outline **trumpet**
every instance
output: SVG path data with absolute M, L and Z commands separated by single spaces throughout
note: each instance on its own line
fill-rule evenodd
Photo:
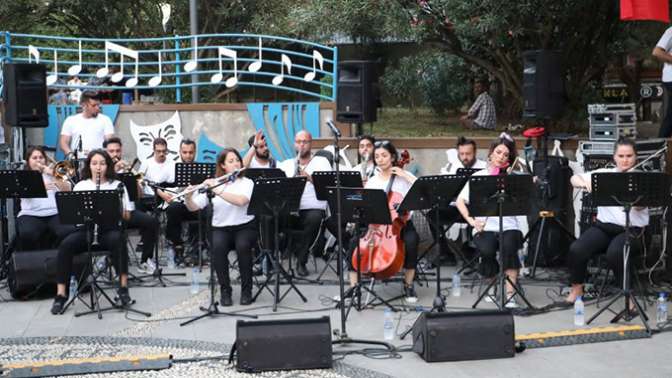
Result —
M 76 171 L 74 165 L 71 161 L 67 160 L 56 162 L 52 168 L 53 173 L 53 177 L 59 180 L 73 184 L 75 173 Z
M 207 187 L 208 185 L 204 183 L 195 186 L 190 189 L 186 189 L 176 195 L 172 198 L 170 202 L 174 202 L 180 200 L 188 195 Z M 241 173 L 247 168 L 242 168 L 240 169 L 225 175 L 215 178 L 216 184 L 221 184 L 229 180 L 232 181 Z

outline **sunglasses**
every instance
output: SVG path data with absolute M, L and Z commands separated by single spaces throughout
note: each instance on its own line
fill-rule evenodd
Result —
M 378 141 L 374 143 L 374 147 L 378 148 L 379 147 L 384 147 L 389 145 L 392 143 L 388 140 L 384 140 L 382 141 Z

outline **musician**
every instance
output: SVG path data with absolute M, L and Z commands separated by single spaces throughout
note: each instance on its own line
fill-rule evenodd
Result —
M 306 277 L 309 273 L 306 267 L 310 247 L 317 236 L 321 222 L 325 215 L 327 205 L 325 201 L 317 201 L 315 189 L 311 180 L 311 174 L 316 171 L 331 171 L 331 165 L 328 159 L 320 156 L 311 156 L 312 134 L 304 129 L 295 135 L 294 146 L 297 153 L 297 158 L 284 160 L 278 166 L 289 177 L 302 176 L 307 177 L 306 185 L 301 197 L 299 215 L 298 219 L 294 218 L 303 232 L 300 238 L 293 243 L 293 252 L 297 258 L 297 274 Z
M 358 155 L 361 162 L 352 169 L 361 173 L 363 184 L 366 184 L 367 180 L 379 171 L 375 164 L 373 157 L 374 145 L 376 141 L 374 136 L 369 135 L 361 135 L 358 139 Z
M 479 271 L 485 278 L 494 278 L 500 268 L 496 256 L 497 250 L 502 254 L 503 268 L 510 281 L 516 284 L 520 265 L 518 251 L 522 246 L 522 236 L 520 218 L 515 216 L 503 216 L 503 246 L 499 246 L 499 217 L 472 217 L 467 206 L 469 202 L 469 184 L 468 182 L 458 196 L 456 204 L 461 215 L 473 229 L 474 235 L 473 242 L 481 256 Z M 491 144 L 488 155 L 488 163 L 486 168 L 474 173 L 473 176 L 481 176 L 505 174 L 508 167 L 516 161 L 517 153 L 514 140 L 507 133 L 503 133 Z M 514 289 L 507 280 L 506 289 L 508 300 L 506 304 L 506 308 L 516 308 L 517 304 L 513 297 Z
M 167 141 L 160 137 L 153 140 L 153 156 L 143 162 L 140 171 L 144 173 L 145 179 L 156 183 L 169 183 L 174 182 L 175 166 L 174 161 L 167 159 L 168 148 L 167 147 Z M 149 186 L 146 186 L 144 190 L 144 195 L 151 196 L 155 195 L 162 200 L 168 202 L 172 199 L 172 195 L 169 193 L 160 189 L 156 189 L 156 191 Z
M 140 233 L 142 246 L 142 253 L 140 261 L 140 270 L 146 273 L 153 273 L 157 266 L 157 263 L 153 259 L 154 248 L 158 239 L 159 227 L 159 220 L 137 208 L 135 202 L 130 202 L 127 209 L 130 213 L 130 218 L 126 223 L 127 228 L 138 228 Z M 104 142 L 104 147 L 114 163 L 114 169 L 116 173 L 125 173 L 130 171 L 131 166 L 122 159 L 123 154 L 122 150 L 123 146 L 121 140 L 117 137 L 112 137 Z M 138 194 L 142 194 L 142 188 L 138 185 Z
M 212 258 L 221 290 L 221 296 L 220 305 L 225 306 L 232 306 L 232 289 L 230 284 L 228 254 L 231 249 L 235 249 L 237 255 L 241 279 L 241 290 L 240 305 L 248 305 L 252 303 L 252 247 L 256 244 L 257 228 L 254 216 L 248 215 L 247 211 L 254 185 L 253 181 L 240 175 L 224 180 L 225 184 L 218 186 L 221 182 L 217 178 L 233 174 L 242 167 L 242 159 L 239 153 L 234 148 L 226 148 L 217 156 L 216 178 L 205 180 L 203 184 L 209 187 L 217 186 L 214 190 L 215 196 L 212 201 L 213 206 L 212 227 Z M 192 192 L 186 196 L 186 206 L 191 211 L 197 211 L 206 207 L 208 202 L 206 193 L 195 194 Z M 190 186 L 187 190 L 194 189 Z
M 249 148 L 243 159 L 243 165 L 248 168 L 276 168 L 277 164 L 276 160 L 270 156 L 270 151 L 268 148 L 263 132 L 260 130 L 248 139 L 248 145 L 252 148 Z
M 574 302 L 577 296 L 583 295 L 583 286 L 586 277 L 588 261 L 594 256 L 604 253 L 609 266 L 614 272 L 617 282 L 623 282 L 623 248 L 626 236 L 625 229 L 625 213 L 623 207 L 612 207 L 598 206 L 597 211 L 597 222 L 587 230 L 575 241 L 571 244 L 568 256 L 568 263 L 570 274 L 571 292 L 565 299 L 566 305 Z M 574 187 L 583 189 L 590 192 L 592 175 L 596 173 L 614 173 L 627 172 L 635 166 L 637 159 L 635 142 L 630 139 L 621 138 L 615 143 L 613 158 L 616 168 L 605 168 L 582 174 L 571 176 L 571 182 Z M 639 254 L 642 248 L 641 241 L 637 239 L 649 222 L 649 213 L 648 208 L 634 207 L 630 210 L 631 234 L 631 256 Z
M 458 162 L 452 162 L 450 160 L 446 166 L 441 168 L 441 174 L 455 175 L 460 168 L 465 168 L 482 169 L 486 168 L 487 163 L 477 158 L 477 146 L 475 141 L 462 136 L 457 139 L 457 147 Z M 440 228 L 438 245 L 441 259 L 443 263 L 449 266 L 455 266 L 457 262 L 456 258 L 449 248 L 445 233 L 443 232 L 444 226 L 449 226 L 457 222 L 465 222 L 456 206 L 453 202 L 451 205 L 446 208 L 439 209 L 439 226 Z M 435 218 L 436 214 L 435 210 L 430 210 L 427 215 L 432 236 L 434 238 L 436 234 L 435 225 Z
M 87 251 L 88 247 L 87 241 L 89 237 L 93 239 L 97 238 L 101 248 L 111 252 L 113 264 L 120 278 L 120 287 L 117 291 L 117 295 L 123 307 L 132 302 L 128 289 L 128 256 L 120 228 L 116 226 L 97 227 L 97 234 L 84 226 L 79 226 L 74 232 L 65 237 L 58 247 L 57 264 L 57 294 L 51 309 L 52 315 L 60 314 L 67 300 L 66 285 L 72 272 L 72 264 L 74 255 Z M 82 173 L 82 180 L 75 185 L 73 191 L 116 190 L 122 187 L 123 193 L 122 205 L 123 209 L 122 219 L 127 222 L 130 218 L 128 194 L 124 186 L 117 178 L 111 157 L 103 149 L 97 149 L 88 153 Z
M 166 227 L 166 237 L 171 243 L 175 258 L 176 265 L 186 264 L 184 265 L 191 265 L 197 258 L 194 259 L 190 256 L 185 258 L 184 253 L 184 249 L 182 237 L 182 222 L 194 220 L 198 220 L 198 211 L 194 212 L 190 211 L 182 201 L 170 202 L 166 209 L 166 216 L 167 220 Z M 196 155 L 196 143 L 190 139 L 183 139 L 180 144 L 179 152 L 181 163 L 193 163 Z M 198 225 L 195 225 L 194 229 L 190 228 L 189 233 L 194 234 L 198 232 Z M 177 192 L 183 188 L 172 188 Z
M 378 189 L 387 190 L 392 177 L 396 176 L 391 188 L 389 190 L 405 196 L 410 189 L 416 178 L 413 174 L 397 166 L 399 156 L 395 146 L 388 141 L 377 141 L 374 146 L 374 159 L 377 170 L 376 174 L 367 181 L 365 188 L 370 189 Z M 409 303 L 413 303 L 417 302 L 417 296 L 414 286 L 415 271 L 417 264 L 417 259 L 419 240 L 419 236 L 412 223 L 409 218 L 401 232 L 401 238 L 403 239 L 405 252 L 404 261 L 404 290 L 405 300 Z M 356 272 L 350 271 L 350 278 L 351 285 L 357 282 L 357 276 Z
M 81 158 L 90 151 L 94 149 L 102 148 L 103 142 L 113 136 L 114 132 L 114 127 L 111 119 L 107 116 L 101 113 L 100 101 L 95 92 L 85 91 L 80 98 L 81 113 L 67 117 L 64 122 L 61 131 L 59 145 L 64 154 L 71 155 L 77 150 Z
M 26 165 L 24 169 L 41 172 L 47 194 L 47 198 L 22 198 L 20 203 L 21 207 L 17 220 L 17 233 L 20 250 L 30 250 L 39 248 L 40 240 L 44 240 L 46 231 L 56 236 L 57 243 L 74 230 L 74 226 L 61 224 L 59 218 L 54 194 L 59 191 L 71 191 L 70 183 L 54 177 L 53 169 L 47 166 L 47 155 L 41 147 L 33 146 L 27 149 L 25 156 Z

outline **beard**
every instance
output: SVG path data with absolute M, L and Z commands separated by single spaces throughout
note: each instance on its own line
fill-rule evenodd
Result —
M 263 153 L 255 152 L 257 158 L 265 160 L 269 158 L 270 156 L 270 152 L 271 151 L 267 150 Z

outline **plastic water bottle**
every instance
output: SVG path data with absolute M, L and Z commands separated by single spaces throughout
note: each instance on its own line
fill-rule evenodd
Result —
M 78 287 L 78 283 L 74 275 L 71 275 L 71 277 L 69 287 L 69 299 L 72 300 L 77 295 Z
M 193 267 L 192 269 L 191 282 L 190 293 L 193 294 L 198 294 L 199 290 L 200 290 L 199 273 L 198 267 Z
M 585 320 L 585 316 L 584 303 L 581 296 L 577 296 L 577 297 L 574 304 L 574 325 L 577 326 L 584 326 Z
M 657 325 L 660 326 L 664 325 L 668 320 L 668 308 L 666 294 L 662 292 L 659 295 L 657 302 L 657 310 L 656 315 Z
M 453 274 L 452 279 L 452 286 L 451 295 L 454 297 L 460 297 L 461 295 L 461 277 L 460 275 L 457 271 Z
M 175 261 L 175 255 L 174 250 L 171 246 L 170 248 L 167 248 L 166 255 L 167 263 L 167 267 L 170 269 L 174 269 L 176 268 Z M 157 262 L 157 266 L 158 268 L 158 264 Z
M 384 339 L 388 341 L 393 340 L 394 338 L 394 332 L 393 317 L 392 312 L 390 308 L 385 308 L 384 313 Z

